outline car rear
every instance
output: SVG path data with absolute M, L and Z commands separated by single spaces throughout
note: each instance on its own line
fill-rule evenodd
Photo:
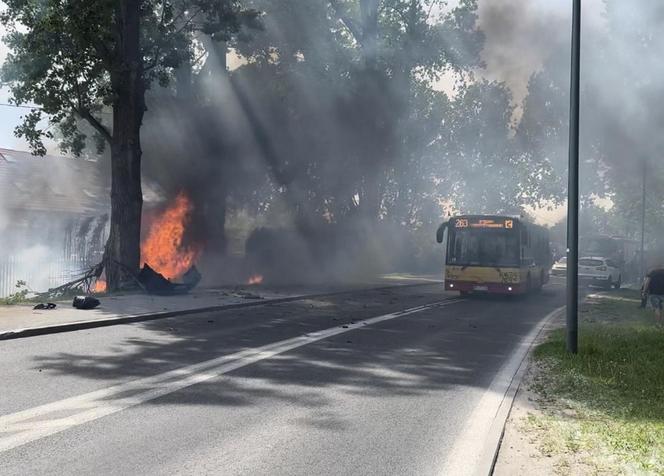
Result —
M 611 272 L 607 264 L 606 259 L 597 257 L 588 257 L 579 259 L 578 266 L 578 274 L 580 282 L 587 285 L 610 286 L 612 282 Z
M 553 266 L 551 270 L 551 276 L 565 277 L 567 272 L 567 262 L 566 258 L 562 258 L 562 259 L 556 262 Z

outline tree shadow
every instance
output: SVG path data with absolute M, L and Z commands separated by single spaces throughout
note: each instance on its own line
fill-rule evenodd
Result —
M 232 407 L 256 405 L 266 400 L 274 400 L 316 410 L 316 415 L 301 422 L 320 428 L 339 429 L 344 421 L 335 419 L 336 412 L 331 399 L 322 390 L 330 388 L 350 395 L 387 398 L 416 397 L 461 386 L 486 388 L 501 364 L 521 339 L 541 317 L 542 300 L 550 307 L 560 297 L 554 293 L 544 293 L 535 300 L 466 301 L 357 329 L 302 346 L 151 400 L 147 403 L 155 405 L 186 405 Z M 321 330 L 346 325 L 360 320 L 442 300 L 439 287 L 367 291 L 357 294 L 271 305 L 258 308 L 230 311 L 134 324 L 137 335 L 128 337 L 100 352 L 87 354 L 65 353 L 35 357 L 35 366 L 53 375 L 68 375 L 90 380 L 114 383 L 144 378 Z M 128 397 L 140 392 L 140 387 L 121 396 Z M 204 371 L 214 374 L 217 366 Z

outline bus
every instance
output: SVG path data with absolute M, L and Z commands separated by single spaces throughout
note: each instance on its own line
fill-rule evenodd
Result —
M 444 244 L 445 255 L 444 266 L 444 285 L 446 290 L 459 292 L 465 294 L 476 292 L 502 294 L 525 294 L 542 288 L 549 280 L 549 274 L 553 260 L 550 246 L 548 230 L 517 217 L 493 215 L 465 215 L 453 217 L 438 228 L 437 241 Z

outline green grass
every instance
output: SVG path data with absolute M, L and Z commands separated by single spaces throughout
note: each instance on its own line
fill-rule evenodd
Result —
M 652 312 L 638 309 L 638 293 L 623 291 L 619 293 L 608 293 L 605 298 L 592 300 L 582 307 L 580 331 L 580 350 L 578 355 L 568 355 L 565 351 L 563 331 L 556 331 L 534 351 L 539 370 L 534 379 L 533 389 L 538 395 L 545 415 L 533 416 L 526 424 L 538 432 L 542 451 L 549 456 L 565 454 L 575 456 L 598 473 L 651 474 L 664 474 L 664 329 L 654 327 Z

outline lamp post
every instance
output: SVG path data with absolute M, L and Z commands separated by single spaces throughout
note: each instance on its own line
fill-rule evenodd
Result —
M 641 214 L 641 235 L 640 252 L 639 275 L 639 279 L 642 283 L 646 274 L 645 249 L 645 232 L 646 210 L 647 205 L 646 200 L 647 172 L 648 170 L 646 157 L 644 157 L 642 164 L 642 191 Z
M 579 120 L 580 72 L 581 20 L 581 0 L 573 0 L 573 10 L 571 56 L 570 114 L 569 147 L 568 196 L 567 235 L 567 288 L 566 323 L 566 347 L 568 352 L 576 354 L 578 350 L 578 251 L 579 179 Z

